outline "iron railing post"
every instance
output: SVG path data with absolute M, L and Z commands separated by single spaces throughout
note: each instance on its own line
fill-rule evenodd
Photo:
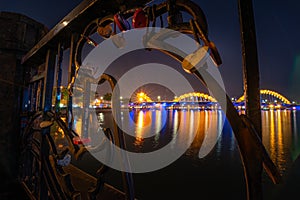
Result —
M 262 139 L 261 126 L 261 119 L 260 96 L 259 69 L 258 60 L 256 38 L 255 26 L 254 17 L 253 11 L 252 0 L 238 0 L 238 4 L 241 36 L 242 48 L 243 72 L 244 90 L 246 113 L 247 116 L 253 124 L 261 140 Z M 261 157 L 253 154 L 258 153 L 254 151 L 250 154 L 254 155 L 248 155 L 245 162 L 249 165 L 246 175 L 248 189 L 247 196 L 248 199 L 253 199 L 257 200 L 262 199 L 262 162 Z

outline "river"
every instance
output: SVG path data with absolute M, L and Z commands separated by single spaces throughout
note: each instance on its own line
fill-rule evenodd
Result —
M 235 199 L 241 200 L 246 198 L 245 185 L 243 170 L 238 148 L 230 125 L 224 118 L 224 114 L 219 110 L 212 111 L 208 110 L 146 110 L 126 112 L 122 112 L 120 116 L 123 125 L 129 133 L 125 138 L 128 151 L 143 153 L 160 150 L 169 143 L 183 144 L 192 143 L 182 156 L 171 164 L 156 171 L 144 173 L 137 173 L 133 174 L 136 194 L 137 198 L 142 200 L 159 199 Z M 272 160 L 278 168 L 283 177 L 287 177 L 292 164 L 300 152 L 300 132 L 298 127 L 300 127 L 300 112 L 289 110 L 269 110 L 267 111 L 262 111 L 262 127 L 263 143 Z M 279 192 L 278 187 L 273 185 L 264 171 L 263 178 L 263 186 L 265 199 L 274 199 Z M 97 120 L 97 125 L 104 127 L 112 127 L 112 113 L 107 111 L 98 113 Z M 106 177 L 108 182 L 122 189 L 121 176 L 119 172 L 115 170 L 111 170 Z M 84 164 L 76 163 L 91 174 L 96 170 L 96 165 L 94 161 L 85 160 Z

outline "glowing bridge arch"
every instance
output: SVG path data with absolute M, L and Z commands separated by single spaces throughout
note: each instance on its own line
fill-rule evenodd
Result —
M 263 89 L 265 90 L 260 90 L 260 94 L 263 95 L 267 95 L 273 97 L 274 97 L 279 100 L 283 103 L 286 104 L 291 104 L 291 102 L 285 97 L 277 92 L 269 90 L 267 90 Z M 240 97 L 237 101 L 237 102 L 241 102 L 245 100 L 244 97 L 244 95 Z
M 198 102 L 200 98 L 200 101 L 213 102 L 217 102 L 216 99 L 209 95 L 204 93 L 196 92 L 190 92 L 192 93 L 187 93 L 175 98 L 173 101 L 175 102 L 184 101 L 191 101 L 191 97 L 195 102 L 194 97 L 198 98 L 197 100 Z

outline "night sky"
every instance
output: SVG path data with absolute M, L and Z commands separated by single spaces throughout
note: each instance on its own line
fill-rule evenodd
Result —
M 298 89 L 300 84 L 300 24 L 300 2 L 297 0 L 288 0 L 284 1 L 274 0 L 253 0 L 255 18 L 261 81 L 261 88 L 274 90 L 282 94 L 291 100 L 300 101 L 300 90 Z M 220 69 L 227 91 L 230 96 L 239 96 L 243 93 L 242 78 L 242 63 L 238 7 L 237 0 L 226 1 L 222 0 L 195 0 L 201 7 L 206 15 L 209 27 L 209 37 L 216 45 L 221 55 L 223 62 Z M 10 11 L 24 14 L 44 24 L 50 29 L 82 1 L 79 0 L 28 0 L 24 1 L 16 0 L 5 1 L 0 1 L 0 11 Z

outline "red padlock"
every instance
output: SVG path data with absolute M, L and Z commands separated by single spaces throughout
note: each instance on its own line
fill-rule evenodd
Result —
M 142 8 L 138 8 L 140 9 L 137 9 L 134 13 L 132 20 L 132 24 L 134 28 L 141 28 L 146 27 L 148 26 L 147 22 L 148 24 L 148 19 L 147 15 Z
M 90 143 L 91 141 L 91 139 L 89 138 L 81 138 L 77 136 L 73 138 L 73 144 L 78 145 L 82 144 L 83 146 L 83 144 L 86 145 Z

